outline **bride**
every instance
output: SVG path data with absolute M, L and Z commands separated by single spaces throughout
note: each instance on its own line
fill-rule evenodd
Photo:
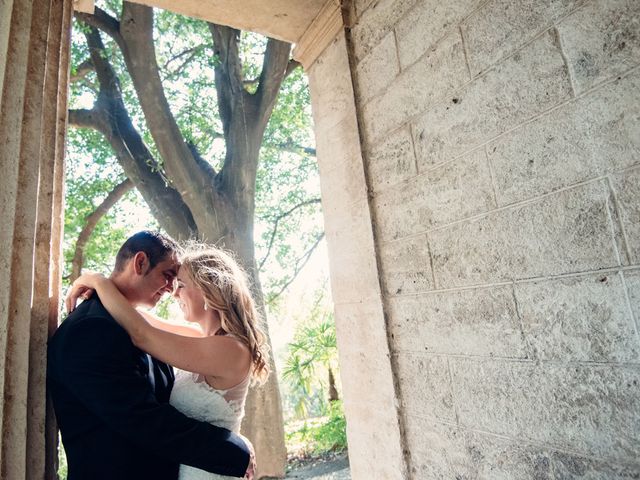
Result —
M 267 348 L 258 313 L 248 285 L 247 277 L 231 256 L 217 248 L 209 246 L 205 248 L 192 248 L 183 255 L 174 294 L 184 314 L 184 318 L 195 326 L 179 326 L 166 323 L 155 317 L 134 309 L 109 278 L 97 273 L 84 273 L 74 283 L 66 300 L 68 310 L 73 310 L 78 298 L 85 296 L 91 289 L 96 291 L 106 309 L 127 332 L 136 346 L 159 360 L 178 369 L 169 402 L 186 415 L 238 433 L 244 413 L 244 405 L 250 382 L 263 382 L 268 375 Z M 211 473 L 181 464 L 179 480 L 214 480 L 232 478 Z M 254 474 L 255 462 L 252 454 L 252 467 L 248 473 L 249 479 Z

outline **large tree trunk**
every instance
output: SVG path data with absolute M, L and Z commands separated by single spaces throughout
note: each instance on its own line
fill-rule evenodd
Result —
M 88 44 L 93 45 L 91 59 L 99 78 L 101 95 L 91 115 L 95 117 L 92 121 L 86 120 L 87 112 L 72 112 L 72 122 L 80 126 L 89 126 L 102 132 L 109 139 L 126 174 L 141 191 L 155 216 L 172 236 L 179 238 L 195 234 L 202 240 L 220 245 L 234 252 L 252 280 L 254 295 L 266 326 L 266 316 L 254 251 L 253 228 L 255 201 L 255 185 L 260 147 L 265 129 L 274 106 L 289 60 L 290 44 L 269 39 L 257 90 L 252 95 L 244 88 L 238 47 L 239 31 L 226 27 L 209 24 L 218 58 L 215 69 L 216 86 L 226 145 L 226 156 L 221 170 L 217 172 L 186 144 L 171 111 L 160 78 L 153 41 L 153 9 L 124 1 L 121 21 L 96 8 L 96 15 L 76 14 L 82 20 L 112 36 L 121 49 L 139 99 L 148 126 L 163 160 L 164 176 L 149 170 L 149 164 L 158 165 L 135 130 L 122 101 L 117 81 L 104 55 L 99 55 L 100 40 L 95 29 L 87 34 Z M 272 358 L 269 365 L 272 373 L 264 386 L 250 390 L 242 432 L 254 443 L 258 464 L 258 477 L 283 477 L 286 458 L 282 409 L 274 363 Z M 167 216 L 181 215 L 181 220 L 168 222 Z

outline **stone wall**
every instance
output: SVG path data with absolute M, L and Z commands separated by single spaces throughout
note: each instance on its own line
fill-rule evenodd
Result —
M 392 370 L 401 414 L 398 420 L 409 478 L 639 478 L 640 459 L 640 146 L 640 2 L 625 0 L 451 0 L 360 0 L 354 6 L 355 23 L 349 36 L 366 189 L 369 193 L 375 253 L 381 281 L 380 293 Z M 337 293 L 333 278 L 339 324 L 346 281 Z M 322 188 L 350 190 L 355 183 Z M 345 216 L 344 228 L 361 228 Z M 359 306 L 355 315 L 368 316 L 370 309 Z M 372 367 L 370 356 L 362 370 L 364 376 Z
M 372 226 L 357 119 L 357 112 L 351 78 L 346 38 L 341 32 L 308 70 L 316 137 L 326 237 L 328 246 L 333 297 L 335 305 L 337 338 L 347 427 L 351 473 L 353 478 L 402 479 L 405 468 L 403 456 L 398 407 L 382 301 Z

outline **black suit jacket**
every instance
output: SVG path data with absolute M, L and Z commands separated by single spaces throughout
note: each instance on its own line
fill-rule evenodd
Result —
M 179 464 L 185 464 L 219 474 L 243 477 L 249 461 L 249 453 L 246 445 L 238 436 L 224 429 L 187 417 L 168 404 L 173 378 L 172 368 L 154 359 L 155 389 L 149 377 L 148 356 L 133 345 L 126 331 L 118 325 L 95 296 L 84 302 L 63 322 L 49 342 L 48 357 L 48 384 L 68 461 L 68 480 L 143 480 L 176 480 Z

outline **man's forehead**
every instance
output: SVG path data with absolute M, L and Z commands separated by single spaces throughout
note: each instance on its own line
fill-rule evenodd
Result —
M 180 265 L 177 255 L 171 255 L 160 262 L 160 263 L 156 266 L 163 270 L 163 272 L 171 273 L 176 276 Z

